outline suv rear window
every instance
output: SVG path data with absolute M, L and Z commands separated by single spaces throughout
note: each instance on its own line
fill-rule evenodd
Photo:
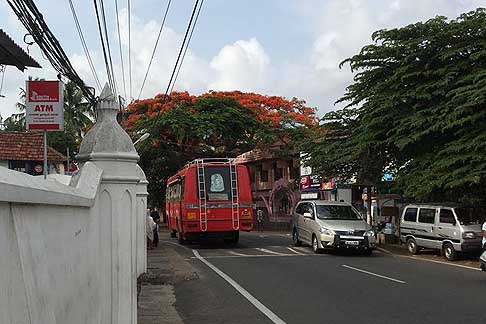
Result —
M 404 219 L 404 221 L 415 222 L 416 222 L 417 218 L 417 214 L 418 208 L 407 208 L 405 212 Z

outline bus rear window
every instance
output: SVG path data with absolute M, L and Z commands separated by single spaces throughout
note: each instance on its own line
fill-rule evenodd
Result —
M 207 199 L 211 201 L 222 201 L 231 199 L 230 177 L 229 168 L 227 167 L 205 167 L 204 170 Z

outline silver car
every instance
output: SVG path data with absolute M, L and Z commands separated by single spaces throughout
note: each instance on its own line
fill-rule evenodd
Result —
M 459 252 L 479 252 L 481 249 L 481 244 L 482 236 L 481 225 L 486 219 L 486 208 L 477 206 L 464 206 L 424 205 L 407 205 L 404 209 L 401 219 L 400 226 L 400 233 L 401 241 L 405 243 L 410 253 L 417 254 L 421 248 L 436 249 L 441 251 L 448 260 L 454 260 Z
M 293 241 L 295 245 L 299 245 L 303 242 L 309 244 L 316 253 L 323 249 L 330 248 L 343 248 L 359 250 L 367 254 L 370 254 L 375 245 L 375 235 L 370 226 L 365 221 L 354 207 L 348 203 L 342 202 L 315 200 L 304 201 L 297 204 L 293 214 Z

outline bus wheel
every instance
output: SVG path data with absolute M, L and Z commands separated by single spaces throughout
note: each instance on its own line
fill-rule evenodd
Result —
M 223 241 L 227 244 L 232 245 L 236 245 L 238 243 L 239 239 L 239 231 L 234 231 L 231 238 L 226 239 Z
M 187 242 L 183 237 L 183 236 L 182 232 L 178 231 L 177 233 L 178 243 L 182 245 L 186 244 Z

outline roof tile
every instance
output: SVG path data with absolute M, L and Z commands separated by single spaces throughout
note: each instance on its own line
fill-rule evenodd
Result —
M 36 133 L 14 132 L 0 131 L 0 160 L 24 160 L 39 161 L 43 160 L 43 133 Z M 67 160 L 67 157 L 49 146 L 48 149 L 48 161 L 63 161 Z

